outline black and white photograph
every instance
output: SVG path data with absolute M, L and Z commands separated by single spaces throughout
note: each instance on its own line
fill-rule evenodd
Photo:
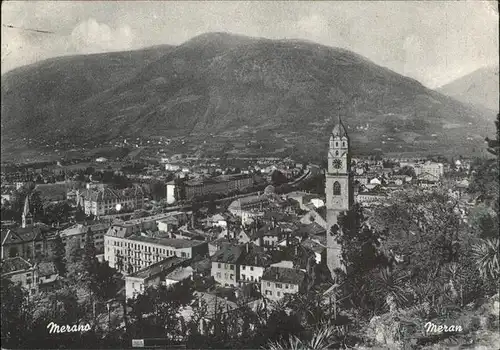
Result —
M 500 269 L 499 196 L 499 2 L 491 0 L 397 1 L 3 1 L 1 5 L 1 349 L 250 349 L 269 350 L 386 349 L 391 350 L 500 349 L 499 308 Z

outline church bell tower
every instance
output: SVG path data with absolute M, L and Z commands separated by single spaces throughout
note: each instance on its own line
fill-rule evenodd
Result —
M 328 151 L 328 167 L 326 171 L 326 185 L 325 192 L 326 196 L 327 222 L 327 265 L 333 277 L 335 269 L 342 269 L 341 256 L 341 246 L 336 240 L 342 233 L 338 221 L 338 217 L 341 212 L 347 212 L 352 207 L 353 201 L 353 191 L 351 171 L 351 165 L 350 142 L 344 125 L 339 117 L 338 121 L 330 135 Z

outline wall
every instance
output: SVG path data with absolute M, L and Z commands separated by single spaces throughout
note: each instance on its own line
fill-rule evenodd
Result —
M 264 272 L 264 267 L 256 266 L 241 265 L 240 268 L 240 281 L 253 282 L 260 282 Z
M 237 265 L 233 264 L 227 264 L 220 262 L 212 262 L 211 274 L 214 278 L 216 282 L 222 285 L 237 286 L 237 282 L 239 279 L 238 269 Z

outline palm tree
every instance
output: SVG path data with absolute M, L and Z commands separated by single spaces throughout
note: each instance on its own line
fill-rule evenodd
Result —
M 346 331 L 345 327 L 336 326 L 326 322 L 315 330 L 310 340 L 303 340 L 295 336 L 290 336 L 289 340 L 278 342 L 272 342 L 268 344 L 267 349 L 272 350 L 325 350 L 335 345 L 339 345 L 346 336 Z
M 492 278 L 496 280 L 500 277 L 499 256 L 499 242 L 500 242 L 498 238 L 494 238 L 492 239 L 481 239 L 473 245 L 472 250 L 474 260 L 482 278 L 486 279 L 488 278 Z

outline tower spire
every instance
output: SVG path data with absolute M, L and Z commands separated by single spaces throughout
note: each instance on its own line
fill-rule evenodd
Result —
M 342 137 L 346 136 L 347 138 L 347 132 L 345 127 L 342 121 L 340 114 L 337 117 L 337 122 L 332 131 L 332 135 L 338 137 Z
M 22 215 L 22 227 L 24 228 L 28 225 L 32 224 L 32 215 L 30 211 L 29 200 L 29 195 L 27 195 L 25 199 L 24 207 Z

